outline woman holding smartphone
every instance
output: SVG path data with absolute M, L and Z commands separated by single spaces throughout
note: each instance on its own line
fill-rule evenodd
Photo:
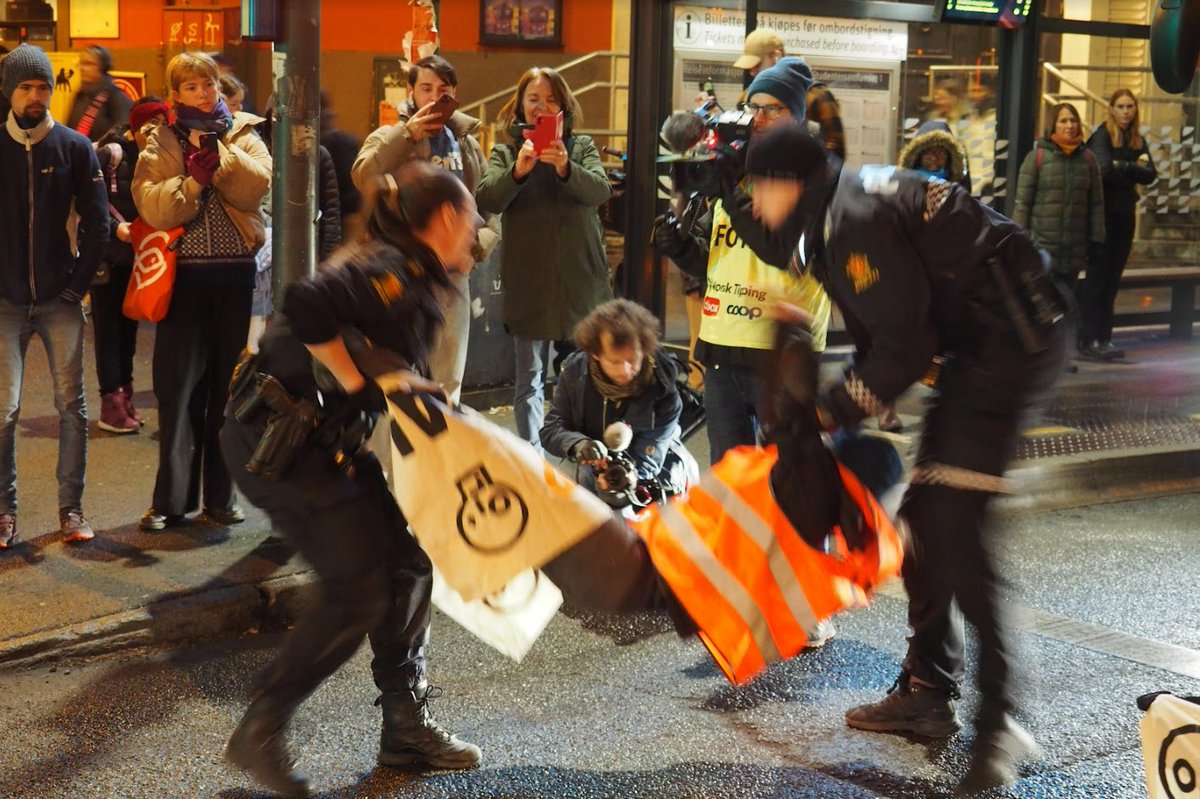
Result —
M 159 415 L 159 463 L 151 508 L 141 517 L 141 529 L 153 531 L 182 523 L 187 514 L 203 507 L 205 521 L 226 526 L 244 521 L 230 476 L 217 444 L 230 377 L 247 340 L 256 267 L 254 253 L 264 243 L 265 229 L 259 208 L 270 189 L 272 162 L 268 150 L 253 128 L 265 120 L 252 114 L 230 113 L 219 93 L 218 65 L 204 53 L 188 52 L 175 56 L 166 68 L 175 121 L 152 132 L 134 172 L 133 196 L 141 218 L 159 231 L 184 226 L 178 245 L 177 273 L 167 316 L 158 324 L 152 370 Z
M 598 207 L 610 198 L 611 187 L 592 138 L 572 131 L 581 121 L 580 107 L 563 78 L 552 68 L 534 67 L 522 74 L 513 96 L 501 110 L 498 119 L 510 129 L 511 141 L 495 145 L 476 197 L 480 211 L 502 214 L 501 272 L 503 287 L 503 322 L 514 338 L 516 366 L 514 408 L 518 434 L 541 451 L 539 433 L 545 417 L 544 387 L 550 342 L 568 340 L 575 326 L 597 306 L 612 298 Z M 544 138 L 548 125 L 556 128 L 561 114 L 562 137 Z

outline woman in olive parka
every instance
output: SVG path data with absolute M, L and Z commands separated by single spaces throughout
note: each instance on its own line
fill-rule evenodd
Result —
M 475 197 L 481 212 L 502 214 L 501 269 L 504 325 L 516 342 L 514 412 L 519 435 L 540 450 L 539 432 L 544 419 L 544 387 L 550 342 L 568 339 L 576 324 L 598 305 L 612 298 L 598 207 L 611 197 L 611 188 L 592 138 L 572 132 L 581 117 L 580 107 L 566 83 L 554 69 L 534 67 L 523 73 L 513 97 L 501 110 L 499 119 L 510 128 L 511 142 L 496 143 Z M 535 124 L 538 116 L 550 116 L 563 112 L 563 134 L 536 151 L 534 139 L 525 137 L 526 126 Z

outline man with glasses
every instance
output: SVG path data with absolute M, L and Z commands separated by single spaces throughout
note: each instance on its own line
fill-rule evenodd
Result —
M 656 247 L 687 272 L 707 282 L 695 357 L 706 367 L 704 395 L 711 460 L 715 464 L 731 447 L 757 444 L 762 389 L 759 365 L 772 349 L 773 322 L 769 313 L 777 301 L 786 301 L 806 309 L 813 316 L 812 335 L 814 350 L 823 351 L 831 304 L 812 276 L 799 277 L 787 269 L 798 231 L 771 232 L 753 221 L 750 195 L 744 190 L 740 164 L 722 180 L 721 196 L 713 202 L 709 213 L 687 231 L 676 225 L 657 225 Z M 775 65 L 760 72 L 747 90 L 749 101 L 745 109 L 754 113 L 754 137 L 777 125 L 804 120 L 806 95 L 813 81 L 811 70 L 801 58 L 784 58 Z

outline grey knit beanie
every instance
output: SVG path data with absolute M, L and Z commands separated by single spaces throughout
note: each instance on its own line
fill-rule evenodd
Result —
M 4 95 L 11 98 L 19 83 L 31 80 L 43 80 L 54 87 L 55 78 L 52 65 L 46 53 L 39 47 L 27 44 L 22 44 L 3 57 L 2 88 Z

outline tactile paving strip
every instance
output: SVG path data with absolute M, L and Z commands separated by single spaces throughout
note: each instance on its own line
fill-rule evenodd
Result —
M 1025 460 L 1132 448 L 1200 446 L 1200 395 L 1191 390 L 1172 396 L 1163 396 L 1161 389 L 1144 391 L 1135 386 L 1125 385 L 1116 390 L 1120 396 L 1113 397 L 1114 387 L 1091 386 L 1054 401 L 1041 418 L 1039 427 L 1050 431 L 1023 437 L 1018 447 L 1018 459 Z

